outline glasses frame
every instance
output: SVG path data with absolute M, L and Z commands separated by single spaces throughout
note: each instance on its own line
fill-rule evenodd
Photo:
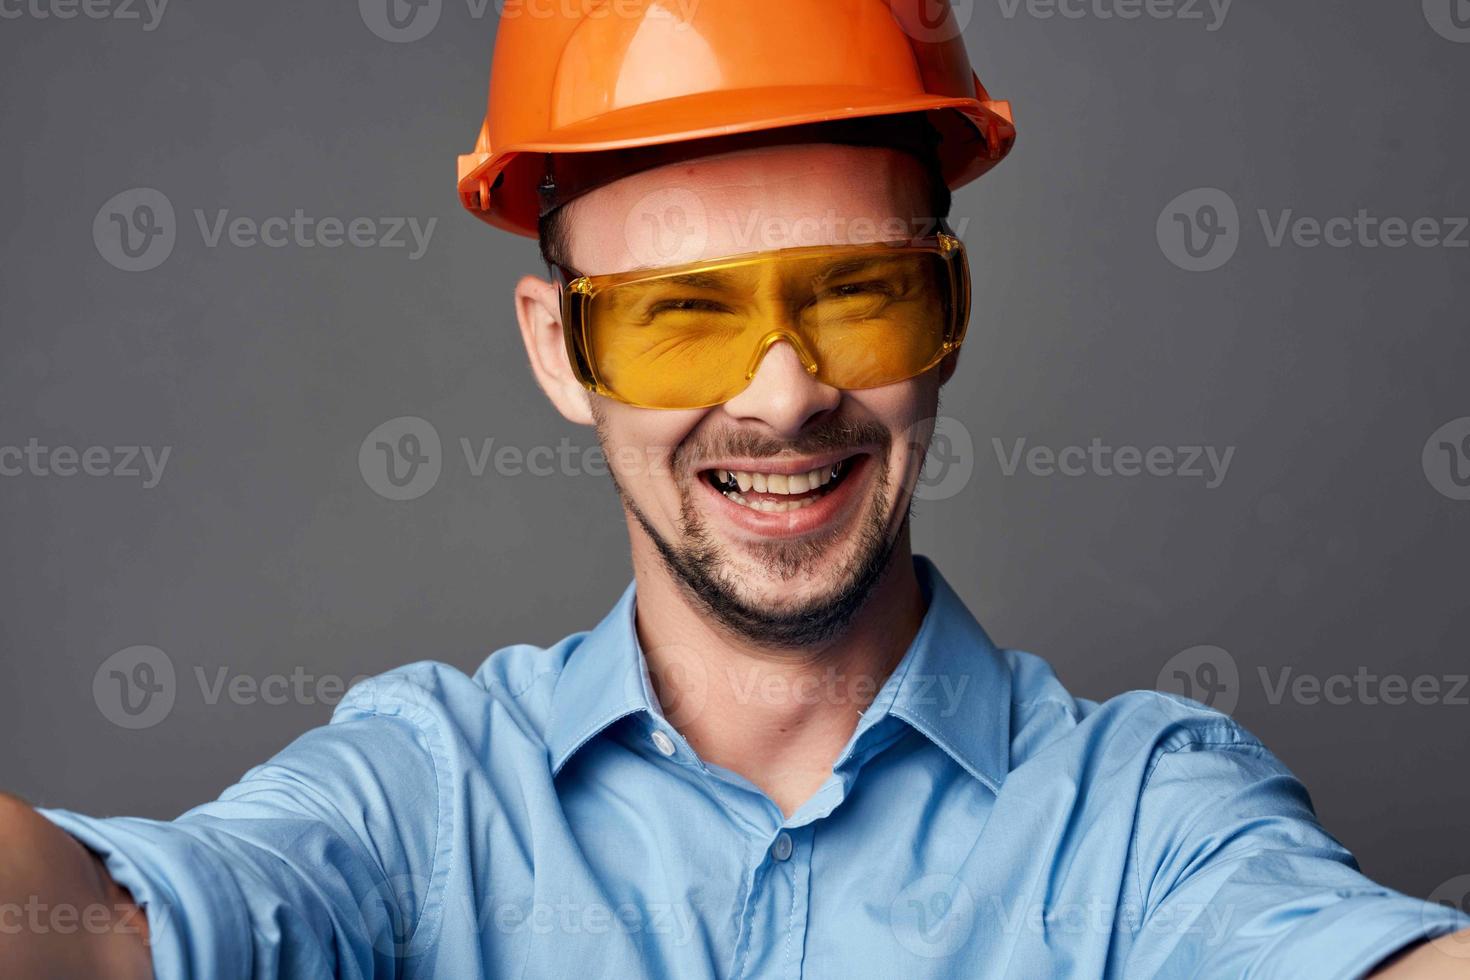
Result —
M 853 245 L 799 246 L 748 252 L 671 266 L 589 276 L 560 263 L 553 263 L 554 278 L 558 286 L 566 353 L 575 377 L 587 390 L 636 407 L 678 409 L 709 408 L 728 399 L 704 405 L 678 406 L 651 406 L 624 396 L 607 385 L 598 374 L 595 355 L 591 348 L 588 313 L 596 296 L 607 289 L 675 274 L 712 271 L 753 264 L 829 254 L 845 256 L 890 251 L 937 253 L 944 261 L 949 286 L 948 309 L 950 313 L 940 348 L 926 365 L 911 374 L 870 387 L 879 387 L 923 375 L 960 348 L 968 328 L 971 302 L 971 283 L 966 249 L 946 223 L 941 221 L 933 234 L 905 239 Z M 766 348 L 771 345 L 768 337 L 746 374 L 746 383 L 752 379 Z M 817 375 L 820 366 L 802 358 L 808 374 Z

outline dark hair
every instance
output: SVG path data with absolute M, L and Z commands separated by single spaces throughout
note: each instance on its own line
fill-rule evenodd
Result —
M 570 231 L 569 210 L 576 199 L 551 210 L 539 218 L 538 233 L 540 253 L 549 270 L 555 266 L 570 266 Z M 928 213 L 919 217 L 934 221 L 948 219 L 952 205 L 952 194 L 942 174 L 938 158 L 930 145 L 916 151 L 911 144 L 897 147 L 908 152 L 922 163 L 929 184 Z M 855 141 L 847 139 L 833 140 L 850 145 L 888 146 L 880 127 L 876 127 L 870 139 Z M 821 137 L 814 137 L 810 142 L 822 142 Z

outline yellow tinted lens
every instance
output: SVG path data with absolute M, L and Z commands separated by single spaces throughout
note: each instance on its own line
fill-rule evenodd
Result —
M 764 343 L 775 331 L 802 347 L 824 383 L 843 388 L 873 387 L 912 377 L 938 361 L 953 330 L 953 271 L 943 249 L 871 245 L 833 248 L 799 248 L 683 267 L 663 273 L 584 280 L 576 324 L 597 385 L 603 392 L 636 405 L 660 408 L 694 408 L 720 404 L 744 389 Z
M 827 384 L 843 388 L 869 388 L 912 377 L 931 365 L 942 350 L 949 325 L 947 276 L 942 257 L 932 252 L 904 252 L 875 258 L 871 263 L 841 263 L 813 279 L 813 296 L 802 309 L 801 329 L 819 366 L 818 377 Z
M 590 306 L 587 330 L 589 351 L 604 386 L 627 400 L 652 407 L 703 407 L 729 399 L 744 386 L 744 356 L 751 344 L 747 336 L 756 318 L 752 307 L 759 284 L 759 266 L 750 265 L 730 269 L 655 277 L 619 284 L 596 296 Z

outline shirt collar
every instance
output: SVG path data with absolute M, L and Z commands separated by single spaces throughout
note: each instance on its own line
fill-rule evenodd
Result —
M 656 701 L 648 679 L 645 661 L 637 637 L 635 621 L 636 582 L 629 584 L 615 606 L 571 651 L 556 683 L 547 733 L 553 776 L 559 772 L 573 753 L 620 718 L 642 711 L 657 716 Z
M 875 697 L 854 735 L 849 751 L 867 730 L 888 716 L 900 719 L 924 735 L 995 793 L 1009 770 L 1011 675 L 1006 660 L 929 559 L 915 556 L 915 569 L 928 602 L 928 610 L 908 651 Z M 554 691 L 547 737 L 554 775 L 578 749 L 619 719 L 640 712 L 661 719 L 635 628 L 636 584 L 630 584 L 612 610 L 569 654 Z

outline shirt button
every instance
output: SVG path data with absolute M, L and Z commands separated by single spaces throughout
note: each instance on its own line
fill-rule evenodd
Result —
M 785 832 L 781 832 L 777 837 L 772 847 L 772 856 L 778 861 L 784 861 L 790 858 L 793 851 L 793 843 L 789 834 Z
M 663 730 L 655 730 L 652 734 L 651 739 L 656 749 L 663 755 L 667 757 L 673 756 L 676 751 L 676 747 L 672 739 Z

